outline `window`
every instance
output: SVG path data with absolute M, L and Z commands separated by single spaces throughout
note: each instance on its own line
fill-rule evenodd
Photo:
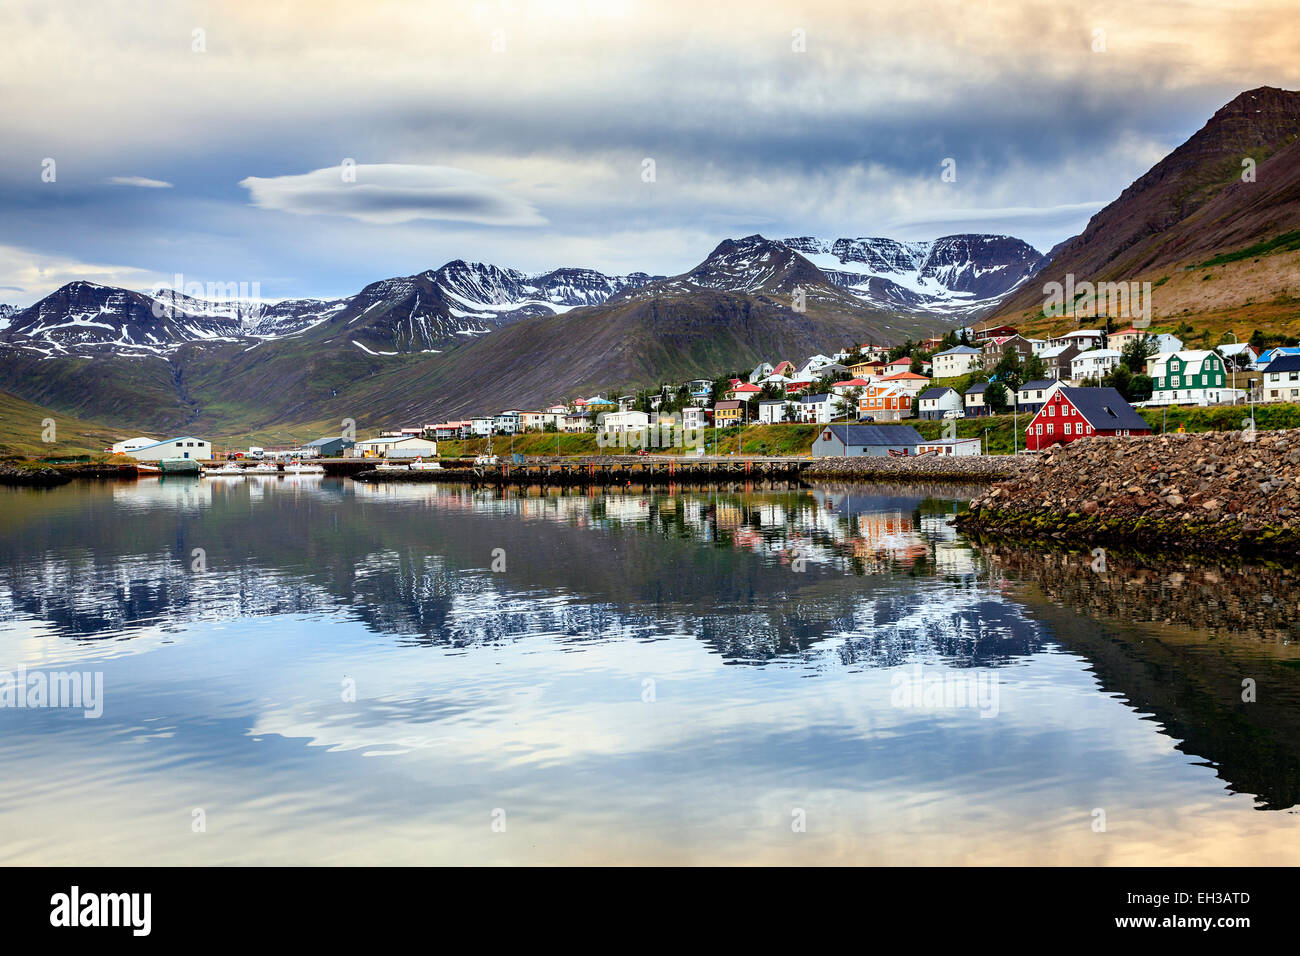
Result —
M 1048 423 L 1047 428 L 1047 433 L 1049 436 L 1053 434 L 1054 429 L 1054 425 L 1052 423 Z
M 1064 426 L 1064 434 L 1069 435 L 1071 434 L 1071 423 L 1067 422 Z

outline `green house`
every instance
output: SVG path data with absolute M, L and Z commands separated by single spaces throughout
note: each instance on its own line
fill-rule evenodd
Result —
M 1175 404 L 1205 404 L 1228 400 L 1229 396 L 1223 359 L 1215 351 L 1190 350 L 1156 355 L 1148 360 L 1147 371 L 1153 382 L 1152 401 Z

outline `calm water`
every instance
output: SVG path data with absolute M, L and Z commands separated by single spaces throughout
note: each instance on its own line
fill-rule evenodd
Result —
M 187 479 L 0 491 L 0 672 L 102 674 L 102 716 L 57 707 L 0 707 L 0 857 L 6 863 L 973 863 L 1295 863 L 1300 857 L 1300 584 L 1291 568 L 1154 563 L 1110 555 L 1102 571 L 1088 554 L 975 545 L 946 524 L 969 489 L 905 487 L 729 492 L 522 493 L 430 486 L 372 488 L 340 479 L 270 479 L 222 483 Z M 1256 702 L 1242 702 L 1242 680 L 1251 680 Z

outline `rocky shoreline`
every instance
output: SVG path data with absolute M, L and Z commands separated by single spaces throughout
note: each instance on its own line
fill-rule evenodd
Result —
M 10 462 L 0 462 L 0 485 L 28 487 L 52 487 L 68 483 L 73 478 L 59 470 L 51 467 L 31 466 L 23 467 Z
M 1166 549 L 1214 549 L 1295 556 L 1300 550 L 1300 429 L 1269 432 L 1221 432 L 1143 437 L 1087 438 L 1028 458 L 1035 465 L 1018 477 L 997 483 L 954 520 L 961 531 L 1017 538 L 1045 539 Z

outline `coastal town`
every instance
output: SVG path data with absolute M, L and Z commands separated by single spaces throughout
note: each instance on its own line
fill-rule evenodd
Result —
M 1187 349 L 1178 335 L 1107 324 L 1106 328 L 1076 329 L 1051 338 L 1028 337 L 1012 326 L 958 329 L 926 340 L 892 345 L 862 344 L 794 361 L 778 358 L 748 370 L 615 395 L 588 395 L 536 409 L 513 408 L 426 424 L 397 423 L 363 439 L 351 431 L 290 445 L 216 449 L 212 441 L 191 436 L 127 438 L 104 450 L 144 462 L 197 461 L 215 458 L 371 458 L 407 462 L 438 458 L 440 442 L 484 441 L 490 458 L 492 441 L 530 435 L 595 435 L 595 452 L 719 453 L 717 431 L 753 425 L 826 426 L 797 453 L 806 458 L 990 454 L 987 438 L 957 434 L 957 422 L 1007 415 L 1013 419 L 1012 451 L 1036 451 L 1089 436 L 1148 436 L 1154 429 L 1138 410 L 1300 402 L 1300 345 L 1232 341 L 1201 349 Z M 923 437 L 909 422 L 944 422 L 942 433 Z

